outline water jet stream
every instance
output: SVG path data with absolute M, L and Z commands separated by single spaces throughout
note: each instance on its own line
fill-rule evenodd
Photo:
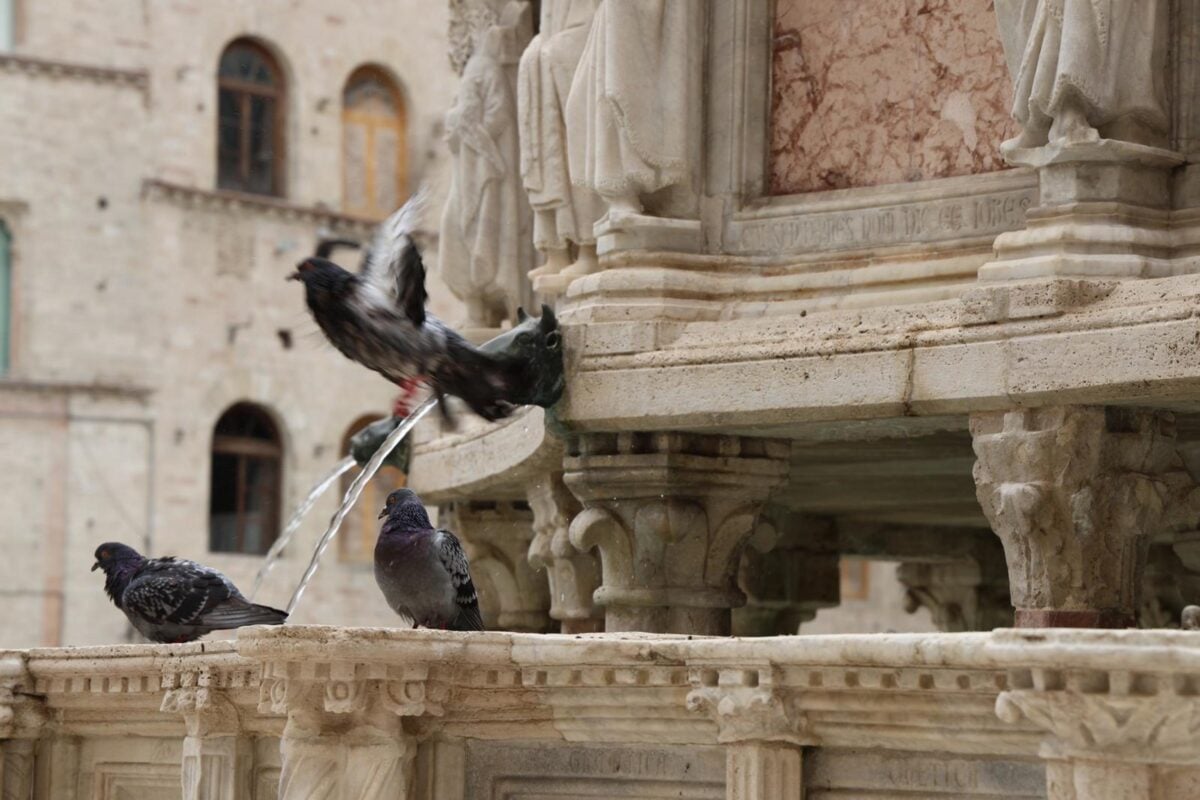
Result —
M 355 458 L 348 456 L 336 464 L 331 471 L 321 478 L 313 487 L 291 516 L 280 535 L 272 544 L 264 558 L 264 562 L 256 574 L 249 599 L 253 601 L 265 578 L 278 562 L 282 553 L 298 530 L 304 518 L 319 498 L 336 480 L 355 466 Z
M 293 612 L 305 590 L 313 578 L 318 568 L 321 557 L 338 532 L 345 518 L 360 496 L 365 486 L 378 471 L 387 457 L 416 425 L 438 402 L 436 396 L 427 399 L 411 413 L 391 432 L 367 462 L 348 488 L 342 503 L 331 519 L 329 525 L 320 539 L 308 566 L 285 609 L 289 614 Z

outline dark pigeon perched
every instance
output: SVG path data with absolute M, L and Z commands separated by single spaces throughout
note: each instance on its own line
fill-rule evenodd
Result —
M 232 583 L 220 572 L 188 560 L 177 560 L 171 557 L 148 559 L 127 545 L 111 542 L 96 548 L 94 570 L 100 568 L 106 573 L 105 589 L 117 608 L 124 612 L 134 627 L 149 640 L 160 643 L 189 642 L 213 631 L 262 624 L 283 624 L 288 616 L 286 612 L 247 601 Z
M 468 631 L 484 629 L 466 556 L 458 539 L 448 530 L 434 529 L 420 500 L 411 490 L 399 489 L 389 494 L 379 518 L 385 518 L 375 548 L 375 574 L 377 582 L 391 608 L 402 616 L 412 620 L 414 627 Z
M 475 347 L 426 310 L 425 267 L 412 235 L 422 203 L 418 194 L 382 224 L 357 274 L 348 271 L 328 259 L 334 246 L 352 244 L 344 240 L 325 240 L 318 243 L 317 254 L 302 261 L 290 277 L 304 283 L 307 305 L 326 337 L 343 355 L 383 375 L 406 391 L 397 405 L 397 416 L 405 412 L 402 406 L 419 382 L 427 381 L 440 401 L 447 393 L 461 398 L 476 414 L 490 421 L 509 415 L 534 378 L 528 361 L 508 352 L 487 352 Z M 552 313 L 544 321 L 550 331 L 558 327 Z

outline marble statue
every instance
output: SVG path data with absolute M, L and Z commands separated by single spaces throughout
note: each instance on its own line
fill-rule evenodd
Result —
M 702 25 L 707 4 L 661 0 L 603 0 L 596 12 L 566 105 L 566 123 L 571 181 L 599 193 L 612 212 L 642 213 L 651 194 L 670 188 L 688 188 L 692 182 L 701 116 Z
M 1021 135 L 1005 144 L 1005 149 L 1038 147 L 1050 143 L 1070 144 L 1108 138 L 1162 146 L 1169 126 L 1166 110 L 1166 0 L 995 0 L 995 7 L 1006 58 L 1014 83 L 1013 117 L 1024 126 Z
M 441 221 L 440 271 L 449 288 L 468 305 L 468 325 L 491 328 L 510 316 L 521 301 L 524 273 L 532 263 L 531 214 L 520 180 L 516 98 L 516 67 L 520 54 L 531 37 L 531 11 L 528 3 L 513 0 L 505 6 L 495 23 L 481 32 L 464 66 L 458 95 L 446 118 L 447 141 L 452 155 L 451 185 Z
M 587 42 L 598 0 L 543 0 L 540 31 L 522 55 L 519 70 L 518 103 L 521 138 L 521 173 L 534 213 L 534 245 L 546 256 L 545 264 L 530 273 L 531 277 L 555 274 L 565 270 L 567 274 L 585 274 L 594 271 L 596 263 L 594 225 L 606 210 L 599 196 L 585 186 L 572 184 L 568 165 L 565 107 L 576 69 Z M 570 256 L 573 244 L 577 254 L 573 264 Z

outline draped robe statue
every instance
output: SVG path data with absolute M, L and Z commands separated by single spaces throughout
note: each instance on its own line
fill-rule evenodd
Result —
M 1022 135 L 1004 144 L 1006 150 L 1058 143 L 1093 141 L 1101 137 L 1164 145 L 1168 126 L 1165 97 L 1167 0 L 994 0 L 1006 57 L 1014 83 L 1013 117 L 1023 125 Z
M 685 0 L 603 0 L 597 11 L 566 102 L 570 180 L 601 195 L 612 211 L 641 212 L 649 195 L 671 187 L 690 187 L 697 161 L 701 103 L 700 74 L 703 45 L 703 19 L 707 4 Z
M 515 0 L 507 5 L 499 21 L 484 31 L 464 67 L 458 94 L 446 118 L 447 139 L 453 158 L 450 188 L 441 223 L 440 272 L 451 290 L 467 304 L 470 325 L 494 328 L 522 302 L 524 272 L 532 265 L 531 214 L 520 180 L 515 84 L 515 64 L 531 33 L 529 5 Z
M 600 197 L 586 187 L 573 185 L 570 175 L 567 152 L 567 134 L 564 110 L 575 73 L 585 47 L 598 0 L 542 0 L 540 32 L 530 43 L 521 58 L 518 85 L 518 104 L 521 135 L 521 173 L 534 213 L 534 245 L 546 255 L 546 265 L 530 273 L 532 277 L 559 272 L 570 262 L 570 245 L 575 245 L 578 252 L 576 272 L 591 272 L 595 259 L 594 223 L 605 213 Z

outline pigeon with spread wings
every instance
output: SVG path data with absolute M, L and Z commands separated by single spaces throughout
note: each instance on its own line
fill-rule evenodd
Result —
M 426 381 L 440 401 L 447 394 L 461 398 L 476 414 L 490 421 L 509 415 L 515 406 L 508 398 L 522 394 L 522 386 L 531 380 L 527 362 L 507 354 L 481 351 L 426 310 L 425 268 L 419 249 L 412 235 L 421 210 L 423 194 L 419 193 L 381 225 L 358 273 L 351 273 L 329 259 L 334 242 L 323 241 L 318 247 L 319 254 L 303 260 L 292 277 L 305 285 L 306 303 L 325 336 L 343 355 L 385 376 L 411 395 L 415 385 Z

